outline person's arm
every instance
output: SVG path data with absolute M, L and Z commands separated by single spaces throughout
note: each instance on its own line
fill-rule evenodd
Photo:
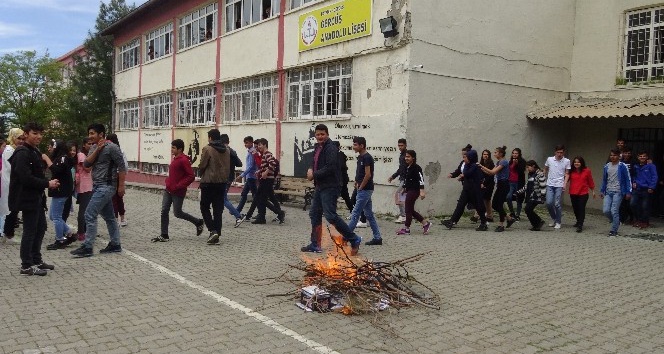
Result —
M 421 200 L 425 199 L 426 194 L 425 191 L 425 183 L 421 167 L 418 164 L 417 167 L 417 172 L 419 180 L 419 187 L 420 191 L 419 195 Z
M 25 188 L 34 189 L 43 189 L 51 187 L 48 180 L 36 177 L 32 173 L 30 166 L 29 155 L 31 152 L 17 149 L 12 157 L 13 161 L 12 166 L 12 173 L 16 173 L 12 178 L 16 177 L 23 184 Z M 58 182 L 55 179 L 52 181 Z
M 106 144 L 106 140 L 100 140 L 96 145 L 91 152 L 86 158 L 84 164 L 85 167 L 90 167 L 94 164 L 105 145 Z
M 655 190 L 657 186 L 657 179 L 658 179 L 656 167 L 654 164 L 650 163 L 651 164 L 648 164 L 651 173 L 649 175 L 650 179 L 648 182 L 648 193 L 654 193 Z
M 566 189 L 566 187 L 569 181 L 569 174 L 570 170 L 568 167 L 565 171 L 564 179 L 564 183 L 562 189 L 563 193 Z
M 176 182 L 176 189 L 186 189 L 195 179 L 195 175 L 190 163 L 184 159 L 178 162 L 177 168 L 181 168 L 185 174 L 181 180 Z
M 371 173 L 371 167 L 368 165 L 366 165 L 364 169 L 364 175 L 363 179 L 360 183 L 357 189 L 362 191 L 372 176 Z
M 587 171 L 587 184 L 592 194 L 594 200 L 595 197 L 596 199 L 595 186 L 594 179 L 593 179 L 591 170 L 588 168 L 584 169 Z
M 111 145 L 110 157 L 115 165 L 117 166 L 118 179 L 117 194 L 122 198 L 125 194 L 125 183 L 127 168 L 123 154 L 119 147 L 116 145 Z
M 483 172 L 487 174 L 494 175 L 495 175 L 500 172 L 503 168 L 504 167 L 501 163 L 497 163 L 493 169 L 489 169 L 483 166 L 478 164 L 478 165 L 482 171 Z
M 198 167 L 200 176 L 203 176 L 208 166 L 210 158 L 208 150 L 210 150 L 206 147 L 205 146 L 202 150 L 201 155 L 201 159 Z

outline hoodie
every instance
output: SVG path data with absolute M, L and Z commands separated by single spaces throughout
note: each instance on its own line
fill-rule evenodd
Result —
M 207 146 L 203 147 L 201 154 L 201 159 L 199 164 L 200 184 L 218 183 L 220 184 L 227 183 L 230 172 L 230 153 L 224 144 L 221 143 L 221 140 L 212 140 Z
M 478 162 L 478 155 L 476 150 L 469 150 L 466 152 L 466 156 L 470 162 L 464 165 L 463 171 L 464 181 L 463 179 L 464 184 L 475 184 L 479 186 L 484 180 L 484 174 L 477 164 Z

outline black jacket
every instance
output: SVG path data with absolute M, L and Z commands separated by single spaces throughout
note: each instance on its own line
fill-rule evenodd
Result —
M 48 189 L 48 197 L 61 198 L 69 197 L 73 195 L 74 185 L 71 170 L 74 165 L 73 160 L 66 156 L 62 156 L 53 161 L 53 164 L 49 167 L 53 179 L 58 179 L 60 186 L 56 189 Z
M 28 145 L 18 146 L 9 161 L 12 167 L 10 178 L 8 201 L 10 211 L 34 210 L 38 210 L 43 207 L 44 190 L 48 187 L 48 181 L 45 176 L 42 164 L 41 154 L 39 150 Z
M 235 150 L 229 147 L 228 148 L 230 151 L 230 169 L 229 178 L 228 182 L 231 183 L 235 180 L 235 169 L 238 167 L 242 167 L 243 165 L 241 160 L 238 156 Z
M 406 152 L 402 151 L 400 154 L 399 159 L 399 167 L 397 171 L 393 174 L 392 174 L 391 178 L 394 179 L 398 177 L 399 181 L 403 181 L 405 178 L 406 173 L 407 165 L 405 161 L 405 156 Z
M 322 189 L 334 187 L 340 187 L 342 183 L 341 170 L 338 165 L 338 159 L 337 154 L 338 150 L 334 144 L 333 144 L 331 139 L 328 139 L 322 143 L 322 150 L 319 155 L 318 160 L 317 169 L 314 169 L 315 161 L 315 157 L 312 161 L 311 167 L 314 171 L 314 184 L 317 189 Z M 318 149 L 320 145 L 316 144 L 316 149 Z
M 403 188 L 407 191 L 414 190 L 424 189 L 424 180 L 421 167 L 415 163 L 409 166 L 407 164 L 406 170 Z
M 343 184 L 347 184 L 349 183 L 349 179 L 347 161 L 347 157 L 345 153 L 339 150 L 337 154 L 339 167 L 340 167 L 342 176 L 342 180 Z

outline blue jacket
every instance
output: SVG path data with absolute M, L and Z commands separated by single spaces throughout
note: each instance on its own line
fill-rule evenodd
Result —
M 645 165 L 636 164 L 634 167 L 636 176 L 633 182 L 635 183 L 637 188 L 656 189 L 657 185 L 658 178 L 656 169 L 655 165 L 650 163 L 646 163 Z
M 248 179 L 256 179 L 256 175 L 257 167 L 254 159 L 253 152 L 254 147 L 250 150 L 248 149 L 246 160 L 246 167 L 245 172 L 244 170 L 240 176 L 240 177 Z
M 629 172 L 626 164 L 619 162 L 618 165 L 618 177 L 620 185 L 620 190 L 622 195 L 631 194 L 632 190 L 632 185 Z M 609 162 L 604 166 L 603 173 L 602 184 L 600 190 L 602 194 L 606 194 L 607 181 L 608 173 L 608 168 L 611 163 Z

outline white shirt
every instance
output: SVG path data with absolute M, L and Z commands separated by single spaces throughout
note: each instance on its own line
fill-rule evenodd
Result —
M 548 173 L 546 185 L 553 187 L 564 187 L 565 179 L 564 179 L 566 171 L 570 170 L 571 168 L 570 160 L 564 157 L 560 160 L 556 160 L 554 156 L 547 158 L 545 165 L 548 169 Z

